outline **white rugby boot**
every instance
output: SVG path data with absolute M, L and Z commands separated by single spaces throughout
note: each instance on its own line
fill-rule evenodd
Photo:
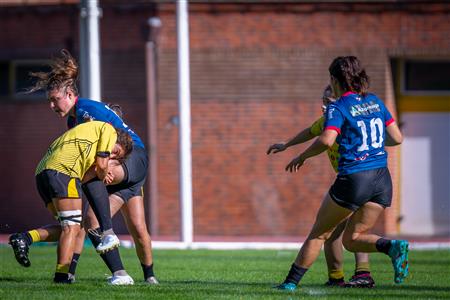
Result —
M 99 253 L 104 253 L 112 250 L 115 248 L 119 247 L 120 243 L 120 241 L 118 237 L 113 233 L 113 234 L 102 235 L 101 239 L 101 243 L 96 247 L 96 251 Z
M 131 276 L 127 275 L 114 275 L 110 277 L 108 277 L 108 284 L 111 285 L 133 285 L 134 283 L 134 281 Z

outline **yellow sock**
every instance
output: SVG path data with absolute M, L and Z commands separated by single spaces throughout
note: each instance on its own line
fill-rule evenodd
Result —
M 333 270 L 329 270 L 328 275 L 330 279 L 340 279 L 344 278 L 344 273 L 342 269 L 331 269 Z
M 28 233 L 31 237 L 33 242 L 37 242 L 41 241 L 39 232 L 36 230 L 32 230 L 28 231 Z
M 57 264 L 56 267 L 55 273 L 68 273 L 69 269 L 69 265 L 59 264 Z
M 355 273 L 360 272 L 370 272 L 369 263 L 370 262 L 360 262 L 356 264 Z

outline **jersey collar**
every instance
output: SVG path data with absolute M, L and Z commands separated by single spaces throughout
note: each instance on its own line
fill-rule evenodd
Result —
M 348 91 L 341 96 L 344 97 L 354 94 L 355 94 L 357 93 L 350 91 Z

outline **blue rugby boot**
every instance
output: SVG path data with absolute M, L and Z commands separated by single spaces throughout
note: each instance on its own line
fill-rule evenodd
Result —
M 278 290 L 295 291 L 297 287 L 297 285 L 293 283 L 289 282 L 290 283 L 283 282 L 283 283 L 274 287 L 274 288 Z
M 389 250 L 388 254 L 391 259 L 395 274 L 394 278 L 394 282 L 398 284 L 403 282 L 404 278 L 408 276 L 409 272 L 408 253 L 409 249 L 409 245 L 408 241 L 404 240 L 391 240 L 391 246 Z

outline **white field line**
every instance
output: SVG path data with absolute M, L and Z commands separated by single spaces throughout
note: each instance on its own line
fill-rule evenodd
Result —
M 240 250 L 249 249 L 260 250 L 264 249 L 273 250 L 299 250 L 303 243 L 291 243 L 287 242 L 283 243 L 269 242 L 195 242 L 188 244 L 176 241 L 153 241 L 151 246 L 155 249 L 199 249 L 222 250 Z M 450 242 L 411 242 L 409 246 L 410 250 L 433 250 L 450 249 Z M 133 241 L 127 240 L 122 240 L 121 245 L 126 248 L 134 247 Z

